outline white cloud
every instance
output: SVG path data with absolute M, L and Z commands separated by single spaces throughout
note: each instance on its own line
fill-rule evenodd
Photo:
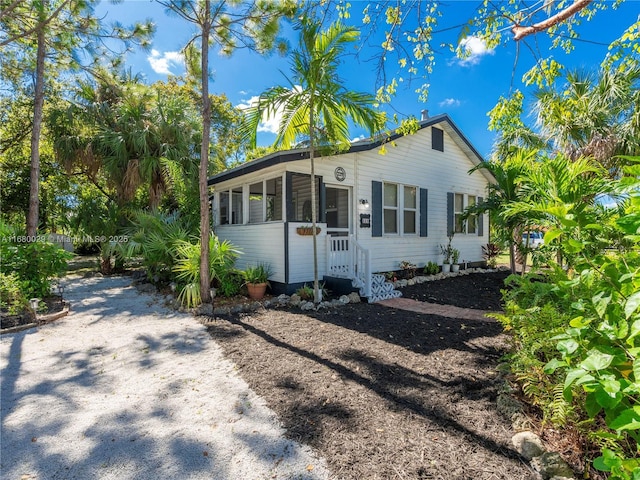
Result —
M 359 136 L 352 139 L 351 138 L 351 143 L 359 142 L 360 141 L 365 140 L 366 136 L 365 138 L 364 134 L 359 135 Z
M 460 100 L 452 98 L 448 98 L 438 103 L 440 104 L 437 104 L 441 107 L 451 107 L 456 108 L 454 107 L 459 107 L 461 104 Z
M 480 38 L 471 36 L 463 39 L 460 43 L 460 47 L 467 52 L 469 56 L 463 59 L 459 60 L 459 64 L 464 66 L 467 65 L 474 65 L 478 64 L 483 56 L 488 55 L 494 55 L 494 49 L 488 49 L 484 40 Z
M 151 55 L 146 57 L 155 73 L 169 75 L 174 73 L 169 68 L 184 65 L 184 57 L 182 53 L 175 51 L 169 51 L 162 54 L 158 51 L 152 48 Z
M 272 116 L 267 117 L 264 115 L 257 129 L 258 132 L 264 132 L 277 134 L 282 118 L 283 113 L 282 108 L 275 112 Z M 258 101 L 259 96 L 253 96 L 237 105 L 236 108 L 243 110 L 255 105 Z M 293 89 L 301 90 L 301 87 L 296 85 Z

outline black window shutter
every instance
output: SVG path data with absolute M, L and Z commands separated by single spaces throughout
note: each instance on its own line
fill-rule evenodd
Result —
M 444 143 L 443 130 L 435 127 L 431 127 L 432 139 L 432 149 L 444 152 Z
M 483 236 L 484 232 L 484 214 L 480 212 L 477 216 L 477 228 L 478 236 Z M 478 197 L 477 200 L 477 204 L 480 205 L 484 202 L 482 197 Z
M 453 235 L 454 231 L 454 192 L 448 192 L 447 195 L 447 236 Z
M 420 187 L 420 237 L 428 237 L 428 190 Z
M 382 203 L 382 182 L 372 181 L 372 185 L 371 220 L 372 237 L 381 237 L 382 235 L 383 214 Z

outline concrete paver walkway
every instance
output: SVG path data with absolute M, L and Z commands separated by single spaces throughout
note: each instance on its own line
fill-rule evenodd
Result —
M 419 301 L 407 298 L 400 297 L 381 301 L 377 303 L 385 306 L 419 313 L 436 315 L 451 318 L 470 320 L 487 320 L 486 314 L 491 312 L 467 308 L 463 308 L 450 305 L 444 305 Z

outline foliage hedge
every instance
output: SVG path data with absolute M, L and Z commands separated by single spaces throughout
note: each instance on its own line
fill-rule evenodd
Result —
M 546 218 L 549 228 L 545 235 L 546 263 L 524 277 L 511 279 L 513 290 L 505 293 L 505 313 L 498 318 L 513 335 L 514 349 L 509 358 L 511 370 L 533 404 L 540 407 L 546 422 L 559 426 L 570 424 L 579 430 L 598 454 L 590 459 L 595 468 L 609 474 L 609 479 L 640 479 L 640 250 L 640 159 L 627 159 L 636 162 L 624 168 L 625 176 L 614 182 L 619 208 L 604 209 L 592 199 L 574 203 L 548 202 L 538 204 L 535 209 Z

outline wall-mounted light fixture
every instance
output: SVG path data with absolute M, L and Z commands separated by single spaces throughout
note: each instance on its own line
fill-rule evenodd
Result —
M 362 207 L 366 209 L 367 208 L 369 208 L 369 201 L 366 199 L 360 199 L 359 202 Z

